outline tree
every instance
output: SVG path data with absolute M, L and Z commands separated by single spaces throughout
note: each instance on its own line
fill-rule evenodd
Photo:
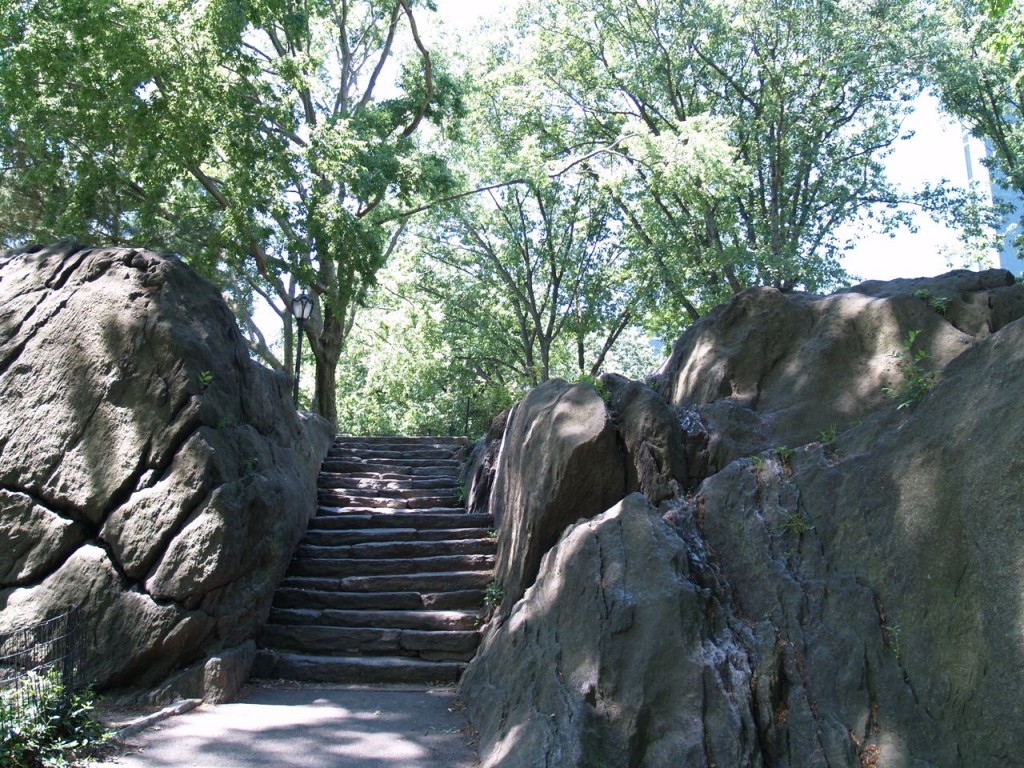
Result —
M 610 360 L 631 366 L 622 373 L 645 375 L 655 366 L 650 346 L 634 332 L 641 313 L 641 290 L 624 269 L 625 252 L 618 240 L 620 226 L 614 206 L 589 174 L 578 174 L 574 168 L 552 168 L 546 159 L 553 148 L 540 129 L 551 132 L 569 117 L 533 89 L 512 50 L 488 43 L 464 67 L 475 76 L 465 88 L 468 109 L 459 140 L 449 147 L 450 161 L 465 191 L 410 223 L 407 236 L 371 297 L 372 310 L 359 314 L 348 353 L 352 375 L 339 390 L 339 412 L 356 431 L 428 431 L 434 428 L 482 433 L 494 415 L 520 397 L 525 390 L 555 376 L 574 378 L 594 375 Z M 637 354 L 620 354 L 626 345 Z
M 1024 194 L 1024 122 L 1021 117 L 1024 106 L 1024 7 L 1009 0 L 944 0 L 940 5 L 942 34 L 936 38 L 930 73 L 945 107 L 968 122 L 974 134 L 987 142 L 991 150 L 990 165 L 1001 174 L 1003 185 Z
M 349 432 L 359 434 L 462 434 L 477 436 L 486 432 L 494 416 L 523 395 L 519 382 L 500 376 L 486 376 L 476 365 L 480 357 L 468 353 L 477 340 L 453 332 L 443 306 L 420 293 L 416 254 L 407 247 L 390 260 L 377 287 L 370 292 L 367 308 L 359 312 L 340 367 L 338 402 L 339 423 Z
M 887 182 L 880 159 L 900 135 L 900 121 L 917 89 L 912 77 L 922 63 L 913 42 L 924 24 L 912 0 L 867 3 L 842 0 L 589 0 L 585 1 L 533 2 L 518 22 L 523 37 L 536 32 L 534 63 L 538 82 L 573 116 L 557 157 L 600 179 L 622 214 L 635 272 L 658 282 L 662 332 L 678 331 L 681 318 L 699 316 L 704 309 L 753 284 L 816 290 L 833 285 L 844 276 L 837 257 L 847 245 L 835 235 L 841 225 L 871 214 L 886 228 L 902 220 L 901 199 Z
M 336 368 L 354 313 L 401 230 L 397 209 L 446 192 L 451 181 L 441 157 L 418 150 L 414 137 L 426 122 L 443 123 L 458 116 L 461 108 L 453 83 L 436 65 L 418 33 L 415 12 L 423 0 L 213 0 L 199 5 L 188 0 L 19 0 L 0 9 L 0 200 L 16 214 L 7 239 L 75 234 L 84 239 L 170 248 L 181 253 L 230 290 L 244 321 L 254 292 L 264 295 L 282 318 L 287 345 L 284 367 L 290 368 L 290 301 L 302 286 L 318 300 L 312 319 L 305 325 L 316 367 L 315 410 L 334 421 Z M 410 52 L 386 98 L 379 93 L 403 36 Z
M 368 306 L 358 314 L 339 369 L 338 418 L 348 432 L 366 434 L 465 434 L 476 436 L 486 432 L 495 415 L 512 405 L 532 384 L 508 346 L 515 344 L 514 320 L 504 306 L 503 291 L 493 293 L 473 279 L 460 279 L 458 271 L 425 259 L 412 238 L 389 262 L 368 299 Z M 654 355 L 645 335 L 634 325 L 623 331 L 603 359 L 610 369 L 639 379 L 655 367 Z M 551 374 L 571 379 L 578 377 L 575 340 L 572 334 L 562 334 L 551 347 Z M 586 360 L 595 360 L 601 355 L 608 338 L 600 332 L 584 338 Z
M 488 379 L 500 375 L 531 386 L 550 379 L 560 356 L 572 361 L 567 367 L 578 375 L 596 375 L 621 332 L 638 318 L 643 289 L 625 270 L 625 253 L 618 236 L 621 228 L 614 205 L 590 173 L 579 173 L 575 167 L 553 168 L 548 159 L 562 146 L 563 130 L 573 115 L 534 89 L 516 54 L 502 44 L 490 45 L 467 68 L 478 73 L 467 92 L 468 114 L 461 141 L 451 149 L 452 162 L 467 188 L 483 191 L 437 207 L 426 226 L 417 227 L 422 292 L 443 305 L 447 324 L 455 338 L 474 340 L 463 345 L 464 355 L 473 356 L 479 375 Z M 587 348 L 589 336 L 601 337 L 597 351 Z
M 485 200 L 457 206 L 420 246 L 423 250 L 421 290 L 443 304 L 452 333 L 475 342 L 465 347 L 465 354 L 475 356 L 481 375 L 494 376 L 503 371 L 505 376 L 534 385 L 550 379 L 561 347 L 568 341 L 575 349 L 574 361 L 578 374 L 596 375 L 609 349 L 634 316 L 635 302 L 625 286 L 617 293 L 614 287 L 622 265 L 619 250 L 607 231 L 607 211 L 590 183 L 578 178 L 572 185 L 553 183 L 542 188 L 516 184 L 488 194 Z M 606 341 L 594 359 L 588 359 L 584 346 L 586 335 L 599 331 Z

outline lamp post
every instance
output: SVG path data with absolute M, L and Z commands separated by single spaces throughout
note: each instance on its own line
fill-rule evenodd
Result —
M 303 333 L 304 322 L 311 316 L 314 302 L 305 291 L 293 299 L 291 310 L 298 322 L 298 338 L 296 352 L 294 395 L 294 405 L 298 408 L 298 396 L 300 376 L 301 356 L 301 345 Z

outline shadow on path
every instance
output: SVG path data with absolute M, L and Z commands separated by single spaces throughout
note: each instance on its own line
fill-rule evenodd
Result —
M 170 718 L 128 739 L 120 755 L 90 765 L 97 768 L 350 768 L 477 768 L 474 736 L 450 689 L 403 689 L 372 687 L 245 687 L 236 702 L 214 706 L 205 705 L 190 713 Z

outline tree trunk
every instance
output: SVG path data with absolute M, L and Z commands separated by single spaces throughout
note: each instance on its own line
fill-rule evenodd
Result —
M 323 312 L 320 332 L 311 347 L 315 360 L 315 388 L 312 400 L 312 410 L 327 419 L 337 429 L 336 375 L 346 336 L 346 317 L 344 312 L 339 313 L 328 307 Z
M 316 358 L 315 373 L 315 389 L 312 403 L 313 411 L 327 419 L 337 430 L 336 373 L 341 351 L 341 344 L 338 344 L 336 349 L 322 349 L 321 354 Z

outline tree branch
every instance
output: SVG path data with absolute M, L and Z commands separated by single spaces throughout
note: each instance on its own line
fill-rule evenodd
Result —
M 433 67 L 429 52 L 421 41 L 414 16 L 408 0 L 398 0 L 409 21 L 412 34 L 416 45 L 420 52 L 424 66 L 424 72 L 426 91 L 423 99 L 418 106 L 415 117 L 402 133 L 402 137 L 407 137 L 414 133 L 425 114 L 428 107 L 434 96 Z

